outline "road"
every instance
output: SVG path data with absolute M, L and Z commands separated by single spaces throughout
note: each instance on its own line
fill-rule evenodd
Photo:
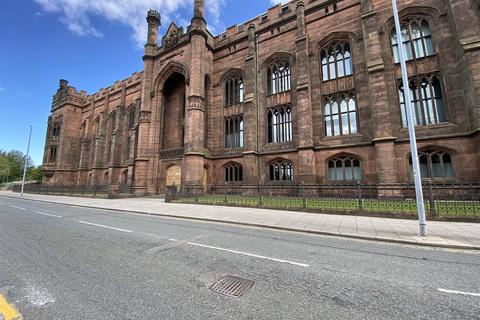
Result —
M 480 319 L 480 253 L 408 246 L 312 235 L 167 218 L 129 213 L 90 209 L 18 199 L 0 197 L 0 293 L 29 320 L 120 319 L 397 319 Z M 255 281 L 253 287 L 241 297 L 236 299 L 213 292 L 209 286 L 226 274 Z

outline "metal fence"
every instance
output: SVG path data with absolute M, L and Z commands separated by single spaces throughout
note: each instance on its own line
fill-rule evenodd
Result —
M 133 188 L 128 185 L 122 185 L 115 189 L 108 186 L 97 185 L 93 186 L 64 185 L 33 184 L 26 184 L 24 188 L 25 193 L 56 195 L 75 196 L 105 198 L 112 198 L 126 196 L 133 194 Z M 21 185 L 14 185 L 12 189 L 15 192 L 21 192 Z
M 414 215 L 417 210 L 414 185 L 406 184 L 396 184 L 368 185 L 357 183 L 358 184 L 304 185 L 240 185 L 236 184 L 214 185 L 207 189 L 202 186 L 193 185 L 185 186 L 180 190 L 173 186 L 167 187 L 166 202 L 179 202 L 249 206 L 281 209 L 315 211 L 367 212 L 386 213 L 403 216 Z M 442 184 L 424 183 L 425 206 L 429 216 L 480 218 L 480 183 L 460 184 Z

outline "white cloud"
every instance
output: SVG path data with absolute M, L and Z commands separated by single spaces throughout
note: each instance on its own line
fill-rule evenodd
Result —
M 145 19 L 146 14 L 149 9 L 155 9 L 161 12 L 162 18 L 162 24 L 165 28 L 173 19 L 182 24 L 190 20 L 193 13 L 193 0 L 80 0 L 33 0 L 40 5 L 43 11 L 52 14 L 56 14 L 60 16 L 60 21 L 73 33 L 82 36 L 95 36 L 99 37 L 103 36 L 102 32 L 95 27 L 91 21 L 92 17 L 99 17 L 111 22 L 127 25 L 132 29 L 132 38 L 140 48 L 145 44 L 147 31 L 147 25 Z M 224 27 L 221 21 L 221 9 L 226 0 L 207 0 L 206 8 L 209 15 L 212 19 L 211 24 L 208 28 L 214 32 Z M 179 9 L 184 9 L 188 12 L 189 16 L 185 17 L 179 15 Z
M 273 4 L 272 5 L 280 4 L 278 3 L 284 4 L 290 2 L 290 0 L 271 0 L 269 1 Z

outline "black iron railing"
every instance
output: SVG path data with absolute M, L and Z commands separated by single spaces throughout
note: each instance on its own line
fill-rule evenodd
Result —
M 59 185 L 37 184 L 27 184 L 24 188 L 25 193 L 72 196 L 92 197 L 105 198 L 111 198 L 125 195 L 129 195 L 133 193 L 133 188 L 130 186 L 122 185 L 117 188 L 112 188 L 108 186 L 101 185 L 89 186 L 67 185 Z M 16 185 L 11 189 L 15 192 L 21 192 L 21 185 Z
M 414 215 L 417 210 L 414 185 L 406 184 L 393 184 L 371 185 L 356 183 L 356 184 L 304 185 L 240 185 L 236 184 L 214 185 L 206 189 L 202 186 L 194 185 L 187 185 L 180 189 L 174 186 L 167 187 L 166 202 L 178 202 L 248 206 L 282 209 L 320 211 L 389 213 L 403 216 Z M 465 217 L 480 218 L 480 183 L 456 184 L 441 184 L 425 183 L 423 187 L 426 211 L 430 216 L 443 217 Z

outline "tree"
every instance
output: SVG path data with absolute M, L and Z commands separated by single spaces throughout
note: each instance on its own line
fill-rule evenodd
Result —
M 14 150 L 7 152 L 3 150 L 0 150 L 0 182 L 18 181 L 22 179 L 23 169 L 25 159 L 25 155 L 20 151 Z M 35 166 L 34 165 L 33 162 L 29 156 L 27 159 L 27 170 Z
M 43 177 L 43 173 L 41 167 L 42 166 L 33 166 L 27 170 L 27 179 L 28 181 L 32 181 L 41 182 Z

